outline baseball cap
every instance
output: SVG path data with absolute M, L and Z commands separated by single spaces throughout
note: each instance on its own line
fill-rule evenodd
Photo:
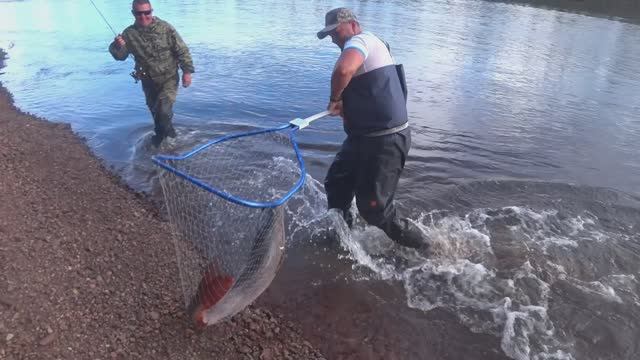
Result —
M 337 27 L 341 23 L 353 21 L 357 21 L 355 14 L 348 8 L 341 7 L 328 11 L 325 16 L 325 28 L 318 32 L 317 35 L 319 39 L 323 39 Z

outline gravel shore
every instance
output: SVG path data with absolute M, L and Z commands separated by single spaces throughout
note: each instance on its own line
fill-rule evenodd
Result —
M 179 296 L 177 268 L 168 225 L 147 198 L 130 190 L 95 158 L 83 140 L 76 136 L 67 124 L 51 123 L 24 113 L 14 107 L 10 93 L 0 85 L 0 359 L 322 359 L 322 355 L 302 336 L 296 326 L 266 309 L 251 307 L 227 321 L 199 331 L 192 327 Z

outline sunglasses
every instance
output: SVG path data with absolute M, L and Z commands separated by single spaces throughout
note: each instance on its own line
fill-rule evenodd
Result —
M 151 15 L 151 14 L 153 10 L 142 11 L 138 11 L 132 10 L 132 14 L 135 16 L 140 16 L 144 15 L 148 16 Z

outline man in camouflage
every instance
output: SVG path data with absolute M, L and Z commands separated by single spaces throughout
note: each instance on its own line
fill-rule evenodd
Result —
M 132 13 L 135 18 L 135 23 L 124 30 L 109 46 L 109 51 L 116 60 L 124 61 L 131 53 L 135 58 L 135 68 L 134 77 L 141 80 L 146 99 L 146 103 L 150 110 L 154 119 L 155 129 L 155 134 L 152 138 L 152 143 L 158 147 L 166 137 L 176 137 L 176 132 L 172 125 L 173 105 L 176 100 L 179 79 L 178 66 L 182 69 L 182 84 L 186 89 L 191 83 L 194 68 L 191 56 L 188 48 L 176 30 L 167 22 L 152 15 L 153 10 L 148 0 L 133 0 L 132 5 Z

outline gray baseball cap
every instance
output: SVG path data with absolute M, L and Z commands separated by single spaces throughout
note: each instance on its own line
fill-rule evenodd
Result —
M 339 8 L 333 9 L 326 13 L 325 18 L 325 28 L 318 32 L 317 35 L 319 39 L 323 39 L 337 27 L 340 23 L 344 23 L 352 21 L 357 21 L 355 14 L 348 8 L 341 7 Z

